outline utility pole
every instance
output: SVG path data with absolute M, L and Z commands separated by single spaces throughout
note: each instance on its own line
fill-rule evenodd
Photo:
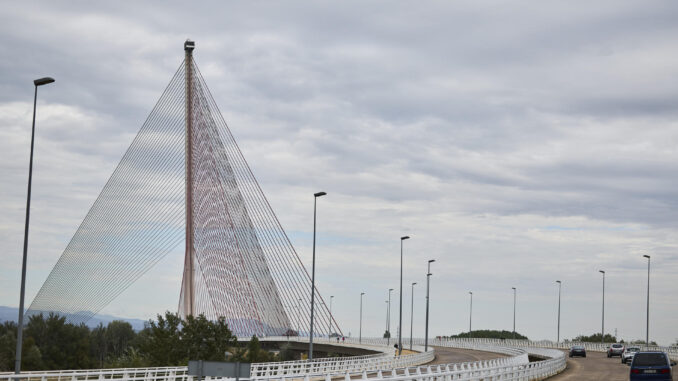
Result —
M 418 283 L 414 282 L 411 286 L 412 286 L 411 293 L 411 323 L 410 342 L 410 350 L 412 350 L 413 344 L 413 310 L 414 290 L 414 286 Z
M 561 310 L 561 289 L 562 283 L 560 280 L 556 280 L 556 284 L 557 282 L 559 287 L 558 298 L 558 308 L 557 327 L 557 343 L 559 343 L 560 328 Z
M 311 299 L 310 328 L 309 335 L 309 354 L 308 359 L 311 360 L 313 359 L 313 347 L 314 325 L 314 306 L 315 284 L 315 262 L 316 254 L 315 256 L 316 240 L 316 214 L 317 198 L 326 195 L 326 192 L 318 192 L 314 194 L 314 206 L 313 229 L 313 238 L 312 261 L 312 276 Z
M 649 308 L 650 286 L 650 261 L 651 257 L 648 255 L 643 255 L 643 257 L 647 258 L 648 269 L 647 284 L 647 291 L 646 318 L 646 346 L 650 346 L 649 339 Z
M 360 316 L 359 335 L 359 343 L 361 343 L 362 335 L 362 313 L 363 299 L 363 295 L 365 295 L 365 293 L 363 292 L 361 292 L 360 297 Z
M 402 307 L 403 285 L 403 241 L 410 238 L 409 236 L 404 236 L 400 238 L 401 247 L 400 254 L 400 279 L 399 312 L 399 317 L 398 338 L 398 355 L 402 354 Z
M 32 125 L 29 168 L 26 209 L 24 241 L 23 248 L 22 270 L 20 292 L 19 316 L 18 317 L 17 338 L 15 360 L 15 373 L 19 374 L 21 370 L 22 347 L 23 337 L 24 304 L 25 294 L 25 284 L 26 276 L 28 240 L 30 213 L 30 206 L 32 187 L 32 176 L 35 128 L 35 122 L 37 103 L 37 95 L 38 87 L 47 84 L 55 82 L 54 78 L 48 77 L 38 79 L 34 80 L 35 91 L 34 94 L 34 103 Z
M 427 284 L 426 307 L 426 313 L 425 336 L 425 352 L 427 351 L 428 347 L 428 337 L 429 317 L 429 302 L 430 296 L 429 298 L 430 282 L 430 276 L 432 275 L 430 271 L 430 266 L 432 262 L 435 262 L 435 259 L 430 259 L 432 260 L 428 260 L 427 277 Z
M 471 334 L 472 332 L 472 316 L 473 298 L 473 292 L 469 291 L 470 297 L 470 305 L 469 324 L 469 338 L 473 337 L 472 336 Z
M 514 295 L 513 322 L 513 338 L 515 341 L 516 335 L 516 327 L 515 329 L 516 323 L 516 287 L 512 287 L 512 288 Z
M 605 271 L 603 270 L 599 270 L 599 271 L 602 275 L 602 316 L 601 341 L 604 345 L 604 326 L 605 306 Z
M 388 331 L 387 345 L 390 346 L 390 338 L 391 334 L 390 329 L 390 321 L 391 301 L 391 292 L 395 289 L 390 288 L 388 291 L 388 303 L 387 322 L 387 333 Z

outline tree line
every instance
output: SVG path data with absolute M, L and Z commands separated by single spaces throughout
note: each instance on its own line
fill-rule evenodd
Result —
M 223 317 L 211 322 L 203 315 L 182 319 L 178 314 L 167 312 L 163 315 L 157 315 L 157 321 L 150 320 L 143 330 L 136 332 L 127 321 L 114 321 L 105 326 L 101 324 L 92 329 L 83 324 L 76 325 L 67 322 L 65 317 L 55 314 L 30 316 L 24 330 L 22 357 L 22 370 L 45 370 L 167 366 L 186 366 L 189 360 L 260 362 L 286 360 L 293 355 L 288 348 L 282 348 L 277 356 L 262 349 L 256 336 L 245 346 L 239 346 Z M 0 325 L 0 371 L 14 371 L 17 330 L 17 323 L 5 322 Z

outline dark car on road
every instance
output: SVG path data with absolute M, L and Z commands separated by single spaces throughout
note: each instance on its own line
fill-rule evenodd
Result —
M 622 344 L 613 344 L 608 347 L 607 352 L 607 357 L 619 356 L 621 357 L 624 350 L 624 345 Z
M 665 352 L 644 352 L 636 352 L 630 365 L 630 381 L 641 380 L 653 380 L 672 381 L 672 366 L 676 366 L 675 362 L 670 360 Z
M 569 357 L 573 357 L 577 356 L 586 357 L 586 350 L 584 346 L 582 345 L 575 345 L 570 348 L 569 353 Z

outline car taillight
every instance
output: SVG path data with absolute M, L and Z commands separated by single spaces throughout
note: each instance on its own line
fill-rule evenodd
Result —
M 664 368 L 660 370 L 659 369 L 659 373 L 663 374 L 667 374 L 670 373 L 670 369 L 668 368 Z
M 635 374 L 639 374 L 642 372 L 638 369 L 631 369 L 631 373 Z

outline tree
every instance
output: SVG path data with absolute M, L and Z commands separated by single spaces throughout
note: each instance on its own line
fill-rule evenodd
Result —
M 166 311 L 164 317 L 158 313 L 157 318 L 157 322 L 149 321 L 148 332 L 144 335 L 145 339 L 141 344 L 141 350 L 143 354 L 147 356 L 151 366 L 169 366 L 185 364 L 186 360 L 181 344 L 181 329 L 182 319 L 177 314 Z
M 576 337 L 571 341 L 580 342 L 601 342 L 601 335 L 600 333 L 596 333 L 589 336 L 581 335 L 580 335 Z M 605 334 L 603 342 L 608 343 L 614 343 L 618 342 L 616 337 L 609 334 Z
M 121 320 L 117 320 L 109 323 L 105 331 L 105 337 L 107 346 L 107 350 L 112 356 L 118 357 L 122 355 L 126 352 L 136 335 L 130 323 Z
M 10 371 L 14 370 L 17 328 L 17 324 L 13 322 L 8 322 L 1 323 L 0 328 L 0 371 Z
M 481 338 L 504 339 L 514 339 L 514 333 L 511 331 L 501 330 L 503 331 L 493 330 L 474 330 L 472 336 L 474 338 Z M 468 332 L 463 332 L 456 335 L 449 336 L 451 338 L 467 338 L 470 336 Z M 527 337 L 517 332 L 515 332 L 515 339 L 522 340 L 529 340 Z

